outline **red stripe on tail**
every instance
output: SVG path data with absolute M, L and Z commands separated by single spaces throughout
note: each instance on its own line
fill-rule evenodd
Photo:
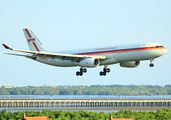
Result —
M 31 37 L 31 36 L 27 29 L 25 29 L 26 32 L 29 37 L 30 39 Z
M 39 52 L 39 50 L 36 44 L 35 43 L 34 41 L 33 44 L 36 50 Z

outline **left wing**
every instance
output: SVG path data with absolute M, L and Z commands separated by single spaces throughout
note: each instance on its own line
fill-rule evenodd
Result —
M 78 62 L 83 59 L 88 58 L 96 58 L 100 60 L 103 60 L 107 58 L 104 56 L 97 56 L 83 55 L 66 54 L 56 53 L 43 52 L 33 51 L 24 50 L 16 49 L 11 48 L 4 44 L 1 44 L 7 49 L 9 49 L 15 51 L 27 53 L 30 53 L 37 54 L 35 55 L 42 58 L 47 57 L 53 58 L 52 59 L 56 58 L 64 60 L 70 60 L 76 62 Z M 8 53 L 7 54 L 11 55 L 26 56 L 27 58 L 27 55 L 16 54 Z M 32 56 L 32 57 L 36 57 L 34 56 Z M 29 55 L 28 57 L 30 57 Z

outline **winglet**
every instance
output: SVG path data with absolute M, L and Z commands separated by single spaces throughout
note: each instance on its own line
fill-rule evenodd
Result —
M 10 49 L 11 51 L 11 48 L 4 44 L 2 44 L 6 49 Z

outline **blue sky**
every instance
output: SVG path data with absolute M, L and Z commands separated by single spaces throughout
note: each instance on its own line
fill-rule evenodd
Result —
M 169 51 L 163 56 L 154 60 L 155 67 L 150 69 L 149 65 L 150 61 L 142 61 L 140 66 L 137 68 L 123 68 L 118 65 L 120 64 L 110 65 L 111 72 L 105 77 L 100 77 L 99 73 L 103 68 L 103 66 L 88 69 L 88 72 L 81 77 L 77 77 L 75 73 L 80 67 L 63 68 L 50 66 L 22 57 L 5 55 L 4 53 L 11 52 L 15 53 L 16 52 L 5 50 L 1 45 L 0 50 L 1 61 L 0 64 L 0 84 L 12 84 L 16 86 L 25 86 L 29 85 L 36 86 L 50 85 L 50 80 L 52 77 L 52 85 L 56 86 L 61 85 L 82 85 L 83 76 L 85 79 L 85 85 L 90 85 L 99 84 L 103 85 L 114 84 L 122 84 L 126 85 L 130 84 L 141 85 L 145 85 L 149 84 L 154 85 L 162 85 L 171 84 L 171 77 L 170 70 L 171 66 L 170 62 L 171 58 L 171 17 L 170 13 L 171 9 L 171 0 L 145 0 L 141 1 L 135 0 L 86 0 L 87 1 L 77 0 L 68 1 L 60 0 L 53 0 L 49 1 L 35 0 L 24 1 L 16 0 L 0 0 L 0 44 L 4 43 L 14 48 L 19 49 L 29 50 L 26 40 L 22 30 L 24 28 L 30 28 L 43 44 L 47 48 L 53 51 L 64 50 L 68 50 L 78 48 L 87 48 L 120 44 L 125 44 L 147 42 L 154 42 L 163 44 Z

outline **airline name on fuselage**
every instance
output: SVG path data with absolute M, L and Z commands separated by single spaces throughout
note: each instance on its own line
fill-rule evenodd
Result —
M 94 50 L 107 50 L 112 49 L 116 49 L 118 47 L 110 47 L 106 48 L 98 48 Z

